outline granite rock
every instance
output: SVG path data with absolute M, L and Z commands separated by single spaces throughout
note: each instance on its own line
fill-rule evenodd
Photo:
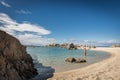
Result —
M 5 32 L 0 30 L 0 80 L 28 80 L 38 74 L 36 69 L 34 68 L 33 61 L 32 57 L 28 54 L 27 55 L 26 48 L 26 47 L 22 45 L 19 41 L 20 40 L 18 40 L 14 37 Z

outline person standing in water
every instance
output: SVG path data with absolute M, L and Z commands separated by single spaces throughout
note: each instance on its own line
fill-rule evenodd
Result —
M 86 61 L 86 53 L 87 55 L 86 51 L 86 47 L 84 47 L 84 57 Z

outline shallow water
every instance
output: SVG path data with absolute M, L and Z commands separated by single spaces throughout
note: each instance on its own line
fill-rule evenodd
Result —
M 62 48 L 52 47 L 27 47 L 27 51 L 30 55 L 31 53 L 31 55 L 33 59 L 39 61 L 37 62 L 42 63 L 42 65 L 46 66 L 50 66 L 55 69 L 55 72 L 61 72 L 75 69 L 83 67 L 96 62 L 103 60 L 111 56 L 109 55 L 111 54 L 106 53 L 108 52 L 97 51 L 87 50 L 87 63 L 71 63 L 65 62 L 65 59 L 68 57 L 80 58 L 84 58 L 83 53 L 84 53 L 83 50 L 70 50 Z

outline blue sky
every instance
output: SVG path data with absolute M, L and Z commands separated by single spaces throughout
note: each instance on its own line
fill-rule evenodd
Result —
M 40 30 L 38 30 L 36 33 L 35 31 L 37 28 L 33 31 L 28 29 L 23 31 L 15 31 L 14 34 L 21 34 L 25 35 L 30 34 L 41 37 L 46 39 L 46 38 L 54 41 L 55 40 L 62 40 L 66 39 L 67 40 L 71 39 L 78 40 L 92 40 L 103 41 L 116 40 L 120 40 L 120 1 L 118 0 L 0 0 L 1 4 L 0 5 L 0 12 L 6 14 L 7 16 L 8 17 L 13 20 L 19 24 L 35 25 L 36 26 L 40 29 L 42 28 L 43 29 L 47 31 L 45 33 L 45 31 L 38 35 L 37 32 L 38 34 Z

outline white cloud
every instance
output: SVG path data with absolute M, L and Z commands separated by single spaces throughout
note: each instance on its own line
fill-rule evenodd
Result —
M 3 6 L 7 7 L 11 7 L 12 6 L 7 3 L 1 0 L 0 1 L 0 2 Z
M 17 36 L 20 41 L 24 44 L 28 45 L 32 44 L 30 45 L 46 45 L 50 43 L 55 43 L 57 41 L 53 38 L 44 38 L 41 36 L 30 34 L 23 34 L 25 35 L 21 35 Z
M 51 33 L 51 31 L 47 30 L 42 27 L 38 25 L 33 24 L 24 22 L 23 23 L 19 23 L 12 19 L 6 14 L 4 13 L 0 13 L 0 29 L 5 31 L 10 34 L 18 38 L 19 40 L 20 38 L 20 41 L 24 44 L 31 45 L 35 45 L 40 44 L 38 45 L 42 44 L 42 45 L 47 43 L 51 41 L 55 41 L 53 39 L 49 38 L 44 38 L 41 36 L 46 35 L 47 35 Z
M 33 13 L 27 10 L 17 10 L 16 13 L 23 14 L 31 14 Z
M 0 22 L 4 24 L 16 24 L 16 21 L 12 20 L 9 16 L 3 13 L 0 13 Z
M 46 38 L 42 36 L 47 35 L 51 33 L 50 31 L 45 29 L 42 27 L 38 25 L 32 24 L 27 22 L 19 23 L 12 19 L 6 14 L 4 13 L 0 13 L 0 29 L 5 31 L 10 34 L 16 37 L 20 40 L 22 44 L 29 45 L 45 45 L 49 43 L 72 43 L 86 45 L 86 44 L 89 45 L 107 45 L 118 43 L 120 44 L 120 39 L 116 40 L 116 39 L 113 40 L 103 41 L 87 40 L 83 40 L 69 39 L 59 40 L 57 41 L 53 38 Z
M 0 28 L 1 29 L 3 30 L 7 30 L 8 33 L 12 31 L 12 32 L 15 31 L 26 32 L 24 31 L 33 32 L 39 35 L 46 35 L 52 33 L 48 30 L 47 30 L 40 26 L 33 24 L 23 22 L 25 23 L 18 23 L 14 20 L 12 19 L 7 15 L 3 13 L 0 13 L 0 23 L 3 24 Z

